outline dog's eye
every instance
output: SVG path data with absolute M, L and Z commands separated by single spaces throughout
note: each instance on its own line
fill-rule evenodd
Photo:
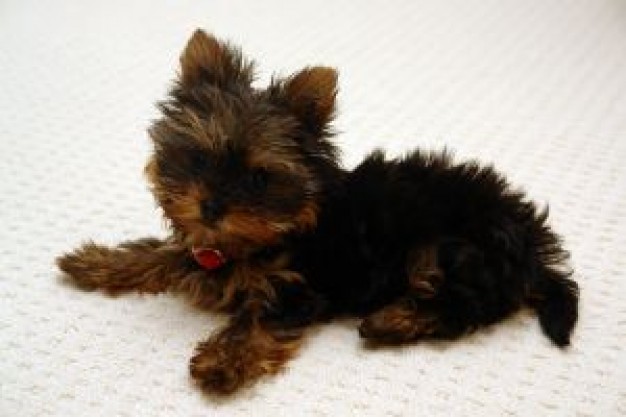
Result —
M 256 191 L 260 191 L 264 190 L 267 186 L 268 181 L 269 177 L 269 173 L 265 169 L 259 168 L 253 171 L 250 175 L 248 179 L 248 184 L 251 189 Z
M 191 161 L 192 170 L 196 173 L 202 173 L 206 170 L 208 166 L 208 162 L 206 157 L 204 155 L 200 154 L 193 154 Z

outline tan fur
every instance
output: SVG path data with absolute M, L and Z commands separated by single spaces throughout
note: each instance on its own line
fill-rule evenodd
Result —
M 252 214 L 244 210 L 231 210 L 219 224 L 220 231 L 228 235 L 235 235 L 241 237 L 242 240 L 247 240 L 259 244 L 271 245 L 277 243 L 281 237 L 280 232 L 282 231 L 272 227 L 272 223 L 263 217 Z
M 189 265 L 189 255 L 186 249 L 170 241 L 162 241 L 155 239 L 142 239 L 137 241 L 124 243 L 115 248 L 111 248 L 93 243 L 87 243 L 75 251 L 58 258 L 57 263 L 60 269 L 72 277 L 78 285 L 87 289 L 94 289 L 99 288 L 111 293 L 117 293 L 132 290 L 141 292 L 154 293 L 165 291 L 175 283 L 197 269 Z
M 238 50 L 231 46 L 217 40 L 212 36 L 201 30 L 197 30 L 193 34 L 180 58 L 181 70 L 181 80 L 184 85 L 191 86 L 203 77 L 203 71 L 209 64 L 211 69 L 215 73 L 216 81 L 220 82 L 224 82 L 229 78 L 233 78 L 239 82 L 250 82 L 253 77 L 253 68 L 251 63 L 245 62 Z
M 296 113 L 307 116 L 309 112 L 313 109 L 313 122 L 322 125 L 331 120 L 334 115 L 334 107 L 337 90 L 337 73 L 333 68 L 325 67 L 312 67 L 303 70 L 288 80 L 285 86 L 287 101 Z
M 264 325 L 253 315 L 246 315 L 242 317 L 236 317 L 223 329 L 206 341 L 199 344 L 190 364 L 191 374 L 207 391 L 222 394 L 230 394 L 241 386 L 252 381 L 265 374 L 274 374 L 280 371 L 288 360 L 293 357 L 301 344 L 303 330 L 297 330 L 286 332 L 280 329 L 273 329 Z
M 232 271 L 224 277 L 218 272 L 207 271 L 196 264 L 187 248 L 171 241 L 154 239 L 142 239 L 137 241 L 124 243 L 114 248 L 88 243 L 75 251 L 58 258 L 57 263 L 60 269 L 72 277 L 76 284 L 86 289 L 101 289 L 111 294 L 132 291 L 156 293 L 168 290 L 187 294 L 194 305 L 218 311 L 231 311 L 239 307 L 237 303 L 238 296 L 245 295 L 244 299 L 255 300 L 272 300 L 275 295 L 269 279 L 284 280 L 288 282 L 301 281 L 302 277 L 296 273 L 287 269 L 288 257 L 284 254 L 268 261 L 252 263 L 248 262 L 239 262 L 232 266 Z
M 222 310 L 232 310 L 238 307 L 237 294 L 246 293 L 246 319 L 234 319 L 231 324 L 207 341 L 199 345 L 190 365 L 192 375 L 209 391 L 225 394 L 232 392 L 241 385 L 264 374 L 275 374 L 294 355 L 300 344 L 301 331 L 287 331 L 265 327 L 258 321 L 259 306 L 274 297 L 273 290 L 267 281 L 268 277 L 292 281 L 302 279 L 295 273 L 281 269 L 288 261 L 283 257 L 262 265 L 238 264 L 225 281 L 201 269 L 186 260 L 188 256 L 185 248 L 162 241 L 148 239 L 121 245 L 117 248 L 109 248 L 89 243 L 78 250 L 57 260 L 59 267 L 73 278 L 77 284 L 90 289 L 99 288 L 114 294 L 131 290 L 153 293 L 169 290 L 186 292 L 195 305 Z
M 315 203 L 311 201 L 306 204 L 299 212 L 295 218 L 294 221 L 300 231 L 308 230 L 314 228 L 317 223 L 319 208 Z
M 372 342 L 397 343 L 410 342 L 424 336 L 432 335 L 437 330 L 437 317 L 422 308 L 418 308 L 413 301 L 407 298 L 402 298 L 393 303 L 386 306 L 364 319 L 359 328 L 360 334 Z
M 196 222 L 201 219 L 201 215 L 199 203 L 208 197 L 208 193 L 205 188 L 198 184 L 193 183 L 186 185 L 186 188 L 177 192 L 169 190 L 162 195 L 157 191 L 157 198 L 161 198 L 162 207 L 167 218 L 175 219 L 182 224 Z

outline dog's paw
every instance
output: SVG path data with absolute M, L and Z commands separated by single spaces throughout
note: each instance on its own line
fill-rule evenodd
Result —
M 109 248 L 97 245 L 93 243 L 87 243 L 80 248 L 72 252 L 61 256 L 56 259 L 56 263 L 60 270 L 64 272 L 69 281 L 70 281 L 82 289 L 91 290 L 110 284 L 113 273 L 113 266 Z
M 400 344 L 415 341 L 422 338 L 432 336 L 437 329 L 438 323 L 438 317 L 433 312 L 424 310 L 419 308 L 416 303 L 409 299 L 405 299 L 389 305 L 367 316 L 361 323 L 358 329 L 360 336 L 372 343 L 381 344 Z
M 191 375 L 207 393 L 221 395 L 231 394 L 244 386 L 248 386 L 263 376 L 276 374 L 282 370 L 286 362 L 294 356 L 302 337 L 302 331 L 283 332 L 276 329 L 268 329 L 248 323 L 244 326 L 240 323 L 224 329 L 198 345 L 190 363 L 190 371 Z
M 244 382 L 244 373 L 241 367 L 241 361 L 234 360 L 224 352 L 220 352 L 205 344 L 201 344 L 198 349 L 197 353 L 192 357 L 190 364 L 190 371 L 191 375 L 207 393 L 221 395 L 229 395 L 236 391 Z

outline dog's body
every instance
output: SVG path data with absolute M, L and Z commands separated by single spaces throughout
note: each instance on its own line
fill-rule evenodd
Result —
M 453 321 L 433 330 L 439 336 L 455 336 L 475 326 L 492 323 L 531 299 L 544 299 L 546 281 L 559 274 L 550 267 L 557 266 L 564 256 L 556 238 L 545 225 L 546 214 L 537 213 L 533 204 L 523 200 L 523 195 L 509 190 L 504 179 L 489 168 L 482 168 L 472 163 L 453 165 L 446 155 L 415 152 L 403 159 L 386 162 L 380 153 L 373 154 L 347 176 L 341 192 L 324 207 L 316 231 L 300 236 L 301 244 L 295 244 L 296 269 L 300 270 L 310 286 L 323 294 L 332 306 L 333 313 L 368 314 L 409 293 L 427 309 L 441 309 L 439 319 Z M 563 310 L 563 330 L 547 333 L 558 345 L 566 344 L 573 319 L 574 310 Z
M 546 224 L 547 213 L 540 213 L 491 168 L 482 168 L 473 163 L 453 164 L 447 155 L 416 152 L 402 159 L 387 161 L 381 152 L 375 152 L 351 172 L 340 168 L 328 125 L 333 116 L 336 87 L 336 72 L 327 68 L 310 68 L 260 91 L 251 88 L 252 67 L 237 50 L 199 31 L 194 34 L 181 58 L 182 74 L 168 101 L 160 105 L 165 116 L 150 129 L 156 152 L 145 168 L 154 193 L 174 231 L 168 240 L 143 239 L 111 248 L 90 244 L 58 259 L 59 267 L 81 285 L 115 292 L 133 290 L 152 293 L 170 289 L 188 292 L 196 304 L 233 314 L 229 324 L 200 346 L 191 362 L 191 373 L 209 392 L 228 393 L 261 375 L 276 372 L 295 351 L 307 325 L 345 315 L 365 317 L 359 329 L 361 336 L 374 343 L 407 343 L 427 337 L 453 338 L 503 318 L 526 304 L 536 308 L 544 332 L 559 346 L 567 345 L 577 317 L 577 287 L 563 266 L 566 256 L 557 237 Z

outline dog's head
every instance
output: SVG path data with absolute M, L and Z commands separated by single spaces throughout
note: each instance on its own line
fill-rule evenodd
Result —
M 167 100 L 159 105 L 164 117 L 154 123 L 149 133 L 154 143 L 154 154 L 148 162 L 146 172 L 156 199 L 179 239 L 189 246 L 214 248 L 232 258 L 243 257 L 260 248 L 280 243 L 285 236 L 314 227 L 317 218 L 319 199 L 325 185 L 325 179 L 338 173 L 336 148 L 327 140 L 330 136 L 329 124 L 333 117 L 337 87 L 337 74 L 332 68 L 310 67 L 284 79 L 273 80 L 266 89 L 252 88 L 253 64 L 242 56 L 238 49 L 199 30 L 193 34 L 180 58 L 181 68 L 179 77 Z

